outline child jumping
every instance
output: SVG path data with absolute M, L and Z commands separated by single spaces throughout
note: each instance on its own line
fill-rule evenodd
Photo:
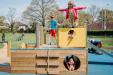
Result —
M 86 9 L 86 7 L 80 6 L 76 6 L 75 7 L 74 2 L 75 1 L 71 0 L 68 2 L 68 7 L 63 9 L 59 9 L 58 11 L 64 11 L 66 14 L 66 20 L 71 23 L 72 27 L 74 27 L 74 23 L 75 21 L 77 27 L 78 22 L 78 11 L 84 9 Z

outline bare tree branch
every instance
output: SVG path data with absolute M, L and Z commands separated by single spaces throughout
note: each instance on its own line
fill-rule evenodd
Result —
M 50 15 L 50 13 L 56 9 L 57 7 L 56 2 L 55 4 L 55 0 L 32 0 L 31 4 L 30 5 L 26 10 L 26 11 L 23 12 L 23 18 L 27 17 L 30 16 L 28 17 L 32 17 L 38 20 L 36 20 L 38 24 L 38 22 L 39 22 L 43 23 L 40 25 L 44 26 L 48 24 L 46 24 L 47 22 L 46 17 Z
M 11 32 L 13 32 L 13 30 L 15 19 L 16 9 L 14 8 L 9 8 L 9 11 L 7 15 L 7 18 L 9 22 L 11 28 Z

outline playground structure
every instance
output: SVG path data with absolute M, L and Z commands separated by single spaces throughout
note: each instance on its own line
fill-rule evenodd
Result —
M 70 9 L 65 8 L 67 9 L 65 10 L 71 12 L 70 17 L 74 17 L 75 18 L 69 20 L 69 22 L 72 20 L 71 22 L 72 26 L 71 28 L 58 28 L 57 33 L 57 42 L 58 42 L 56 47 L 54 47 L 50 44 L 48 45 L 45 41 L 45 35 L 44 38 L 42 40 L 44 39 L 44 44 L 46 44 L 46 46 L 40 45 L 40 43 L 39 42 L 37 46 L 29 45 L 23 43 L 21 48 L 15 49 L 8 48 L 11 55 L 10 57 L 11 59 L 10 67 L 11 65 L 11 73 L 20 74 L 31 74 L 48 75 L 87 75 L 88 55 L 88 53 L 86 47 L 86 36 L 87 38 L 86 31 L 86 27 L 80 27 L 72 28 L 74 24 L 72 23 L 78 19 L 77 15 L 79 14 L 77 10 L 84 9 L 84 7 L 75 7 L 69 6 Z M 36 38 L 38 42 L 41 41 L 39 36 L 40 35 L 40 30 L 38 28 L 39 32 L 37 32 L 39 35 L 37 35 L 35 36 L 38 38 Z M 71 3 L 67 3 L 72 5 L 74 5 Z M 69 19 L 69 17 L 65 19 Z M 49 37 L 49 41 L 51 40 Z M 71 16 L 71 15 L 75 15 L 73 16 Z M 44 32 L 43 36 L 45 34 Z M 69 14 L 68 12 L 67 14 Z M 73 12 L 74 10 L 74 13 Z
M 86 27 L 81 27 L 77 26 L 76 28 L 58 28 L 57 42 L 56 46 L 50 45 L 49 42 L 45 41 L 45 35 L 46 33 L 40 35 L 44 36 L 44 37 L 37 38 L 37 41 L 41 42 L 42 40 L 45 45 L 40 44 L 40 42 L 37 46 L 32 43 L 27 44 L 23 43 L 21 44 L 20 48 L 11 48 L 11 46 L 10 42 L 6 43 L 5 44 L 4 48 L 0 52 L 3 53 L 3 54 L 1 54 L 1 57 L 5 56 L 7 58 L 1 58 L 5 60 L 6 60 L 8 57 L 10 61 L 6 61 L 5 64 L 9 63 L 7 64 L 9 65 L 0 64 L 0 72 L 8 72 L 8 75 L 11 74 L 17 75 L 15 74 L 24 75 L 22 74 L 29 75 L 27 74 L 34 75 L 95 75 L 95 73 L 99 74 L 100 75 L 112 75 L 113 67 L 112 69 L 113 61 L 113 60 L 110 59 L 113 58 L 113 54 L 111 54 L 103 49 L 101 49 L 101 46 L 99 45 L 96 45 L 90 42 L 86 41 L 87 39 L 87 33 L 86 35 L 87 29 Z M 101 51 L 102 53 L 102 55 L 95 53 L 97 54 L 89 53 L 88 55 L 88 52 L 86 46 L 86 42 L 90 45 L 91 48 L 97 51 Z M 4 73 L 0 74 L 1 75 L 5 75 Z M 88 71 L 88 66 L 90 67 Z M 71 23 L 72 25 L 73 27 L 73 23 Z M 43 31 L 39 31 L 41 32 L 43 33 Z M 99 46 L 100 46 L 100 48 L 98 48 Z M 41 38 L 41 40 L 39 39 Z M 49 40 L 50 41 L 50 37 Z M 87 56 L 89 55 L 89 57 Z
M 4 67 L 0 67 L 0 71 L 8 72 L 14 74 L 41 74 L 60 75 L 87 75 L 87 63 L 88 65 L 87 58 L 87 52 L 85 46 L 84 48 L 80 47 L 72 48 L 23 48 L 15 49 L 11 49 L 11 45 L 9 42 L 7 45 L 8 50 L 7 48 L 7 55 L 10 59 L 11 57 L 11 62 L 6 62 L 9 63 L 10 63 L 10 68 L 9 66 Z M 67 57 L 69 56 L 72 55 L 78 58 L 79 60 L 78 66 L 75 70 L 71 71 L 69 71 L 65 64 Z
M 106 51 L 105 49 L 102 49 L 95 46 L 93 44 L 90 44 L 90 42 L 88 44 L 90 44 L 92 48 L 93 47 L 95 49 L 99 51 L 102 51 L 103 52 L 103 55 L 95 55 L 95 54 L 92 54 L 90 53 L 88 54 L 90 56 L 88 57 L 89 70 L 88 70 L 89 72 L 88 72 L 88 75 L 92 74 L 91 75 L 95 75 L 93 74 L 94 73 L 96 72 L 97 73 L 105 75 L 108 74 L 109 71 L 109 75 L 112 75 L 112 68 L 111 67 L 112 67 L 113 63 L 112 62 L 113 60 L 110 59 L 113 58 L 113 55 Z M 30 63 L 28 64 L 28 62 L 29 60 L 27 60 L 28 58 L 30 58 L 29 56 L 26 56 L 26 53 L 27 55 L 30 55 L 34 53 L 36 53 L 34 51 L 38 51 L 35 49 L 33 50 L 33 49 L 29 49 L 26 51 L 26 49 L 21 49 L 19 50 L 19 49 L 13 49 L 13 51 L 10 52 L 8 51 L 9 53 L 16 52 L 14 53 L 16 57 L 16 54 L 15 53 L 17 53 L 18 52 L 18 55 L 20 56 L 19 59 L 16 60 L 20 60 L 20 61 L 14 63 L 20 63 L 20 65 L 18 64 L 19 66 L 18 67 L 20 66 L 20 69 L 22 69 L 20 72 L 19 69 L 17 70 L 18 72 L 21 75 L 22 73 L 24 73 L 25 75 L 27 75 L 28 73 L 34 73 L 34 72 L 29 72 L 27 73 L 28 69 L 23 70 L 22 67 L 25 67 L 25 65 L 28 67 L 29 65 L 31 65 Z M 1 66 L 0 64 L 0 70 L 1 72 L 8 72 L 11 73 L 11 68 L 10 67 L 11 65 L 10 66 L 4 66 L 4 65 Z M 67 72 L 69 73 L 72 73 L 73 72 L 74 73 L 74 71 L 69 71 L 66 69 L 66 71 L 67 71 L 66 74 L 67 74 Z M 45 51 L 41 49 L 38 49 L 42 51 L 38 53 L 43 53 Z M 7 47 L 8 47 L 8 50 L 10 50 L 9 46 L 10 47 L 10 44 L 9 43 L 7 44 L 8 46 Z M 77 74 L 77 73 L 80 68 L 76 70 L 76 73 L 74 75 L 76 75 L 76 74 L 79 75 L 79 74 Z M 64 50 L 62 50 L 62 49 L 65 49 L 67 51 L 67 48 L 63 48 L 61 49 L 63 52 Z M 108 67 L 111 68 L 111 69 L 107 69 L 106 67 Z M 70 48 L 70 50 L 73 50 L 74 48 Z M 23 53 L 25 55 L 23 59 Z M 26 61 L 24 61 L 24 58 L 26 58 Z M 99 68 L 98 68 L 95 70 L 96 67 L 99 67 Z M 27 62 L 28 65 L 25 64 Z M 74 54 L 74 53 L 71 53 L 71 54 Z M 92 68 L 92 67 L 95 67 L 95 68 Z M 103 72 L 104 69 L 105 71 Z M 79 50 L 80 48 L 78 48 Z M 22 54 L 22 56 L 20 54 Z M 54 55 L 55 57 L 56 55 Z M 8 56 L 9 58 L 10 56 Z M 20 60 L 22 58 L 22 60 Z M 24 65 L 22 66 L 22 64 Z M 15 74 L 17 74 L 16 72 Z M 78 50 L 75 50 L 78 51 Z M 78 55 L 75 55 L 78 56 Z M 30 59 L 31 62 L 31 59 Z M 65 68 L 65 67 L 62 67 Z M 52 49 L 52 48 L 50 50 Z M 52 51 L 53 51 L 54 49 Z M 62 53 L 64 53 L 62 52 Z M 9 55 L 11 55 L 9 54 Z M 23 60 L 23 62 L 22 61 Z M 62 62 L 61 63 L 62 64 Z M 93 65 L 91 66 L 91 65 Z M 39 71 L 39 70 L 37 69 Z M 106 71 L 106 70 L 108 70 Z M 23 72 L 23 71 L 25 71 Z M 47 73 L 47 71 L 46 72 Z M 76 48 L 77 49 L 77 48 Z M 82 49 L 82 48 L 81 48 Z M 16 51 L 17 50 L 17 51 Z M 80 51 L 81 51 L 81 50 Z M 24 52 L 25 51 L 25 52 Z M 55 51 L 54 51 L 55 52 Z M 73 51 L 74 52 L 74 51 Z M 41 54 L 40 54 L 41 55 Z M 52 54 L 53 55 L 53 54 Z M 82 56 L 83 57 L 83 56 Z M 32 57 L 31 57 L 32 58 Z M 42 57 L 43 58 L 43 57 Z M 101 59 L 101 60 L 100 60 Z M 14 62 L 14 61 L 13 62 Z M 20 61 L 21 61 L 21 62 Z M 32 63 L 33 64 L 33 63 Z M 59 63 L 60 64 L 60 63 Z M 34 64 L 35 65 L 35 64 Z M 21 66 L 20 65 L 21 65 Z M 100 67 L 99 67 L 100 66 Z M 30 68 L 30 67 L 29 67 Z M 14 72 L 13 72 L 14 73 Z M 9 74 L 8 74 L 9 75 Z M 31 74 L 32 75 L 32 74 Z M 34 75 L 34 74 L 33 75 Z M 72 75 L 73 75 L 73 74 Z
M 10 67 L 1 67 L 1 71 L 4 70 L 13 74 L 13 73 L 16 74 L 38 74 L 61 75 L 87 75 L 87 67 L 88 63 L 87 58 L 87 53 L 88 55 L 86 48 L 86 28 L 68 28 L 62 29 L 61 27 L 59 31 L 58 29 L 58 47 L 56 48 L 51 47 L 51 46 L 35 48 L 35 46 L 27 46 L 27 49 L 25 44 L 21 44 L 23 45 L 23 48 L 13 49 L 11 48 L 11 44 L 9 43 L 7 43 L 7 55 L 10 59 L 12 61 L 7 63 L 10 63 Z M 69 57 L 72 56 L 74 57 L 74 62 L 77 63 L 74 70 L 70 71 L 67 67 L 68 57 Z M 68 31 L 69 33 L 71 29 L 72 32 L 72 30 L 74 31 L 74 35 L 73 38 L 70 38 L 68 35 Z M 76 41 L 80 40 L 79 39 L 80 37 L 82 41 L 78 43 Z M 63 37 L 63 33 L 64 34 L 66 39 L 60 37 Z M 69 44 L 67 44 L 65 46 L 65 42 Z M 64 47 L 63 45 L 64 43 Z M 76 42 L 73 42 L 74 41 Z M 82 42 L 83 41 L 85 42 Z
M 49 48 L 52 46 L 48 47 L 33 48 L 32 49 L 30 45 L 30 48 L 28 48 L 12 49 L 11 52 L 11 73 L 16 73 L 14 74 L 20 73 L 18 74 L 25 73 L 42 74 L 60 75 L 87 75 L 87 63 L 88 65 L 87 57 L 87 53 L 88 55 L 86 48 L 86 28 L 69 28 L 62 30 L 61 28 L 58 32 L 59 37 L 58 35 L 58 48 Z M 74 71 L 69 71 L 66 67 L 66 66 L 64 62 L 68 56 L 70 56 L 72 55 L 78 58 L 80 61 L 78 65 L 79 67 L 73 70 Z M 68 33 L 70 30 L 74 30 L 76 33 L 73 38 L 68 38 Z M 64 34 L 66 39 L 62 38 L 60 38 L 64 36 L 61 34 Z M 80 40 L 79 39 L 80 37 L 82 39 L 80 39 L 82 41 L 78 42 L 76 42 L 76 41 Z M 66 41 L 68 44 L 67 48 L 65 44 Z M 75 42 L 73 42 L 72 43 L 73 39 Z M 71 39 L 72 41 L 70 41 Z M 63 45 L 64 43 L 64 47 Z
M 65 48 L 58 48 L 54 49 L 50 49 L 48 53 L 48 49 L 44 49 L 30 50 L 30 49 L 26 51 L 27 50 L 22 50 L 21 48 L 21 52 L 19 49 L 15 51 L 12 51 L 11 56 L 12 60 L 11 61 L 11 72 L 14 73 L 26 73 L 41 74 L 48 74 L 55 75 L 53 74 L 57 75 L 55 74 L 60 75 L 74 75 L 72 74 L 77 75 L 82 75 L 80 74 L 86 75 L 87 73 L 87 53 L 84 49 L 84 52 L 83 49 L 79 48 L 81 49 L 78 48 L 78 49 L 71 48 L 73 49 Z M 80 67 L 78 69 L 73 71 L 69 71 L 69 70 L 65 68 L 64 61 L 67 55 L 68 56 L 70 55 L 75 55 L 79 58 L 80 62 Z

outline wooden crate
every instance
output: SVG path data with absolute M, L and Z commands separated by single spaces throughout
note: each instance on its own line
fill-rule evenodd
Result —
M 86 46 L 86 32 L 87 32 L 86 28 L 59 28 L 58 31 L 58 46 L 61 47 L 67 48 L 74 47 L 72 48 L 80 47 L 85 48 Z M 68 32 L 71 30 L 73 30 L 74 31 L 73 38 L 69 38 Z

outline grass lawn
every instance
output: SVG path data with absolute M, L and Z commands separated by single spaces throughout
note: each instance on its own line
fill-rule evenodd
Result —
M 4 46 L 1 42 L 0 44 L 0 48 L 2 48 Z
M 25 35 L 23 39 L 24 40 L 18 41 L 17 42 L 18 37 L 19 37 L 23 34 L 17 33 L 14 34 L 10 33 L 5 33 L 6 37 L 6 41 L 11 42 L 11 47 L 14 48 L 19 48 L 22 43 L 35 43 L 36 41 L 35 33 L 25 33 Z M 109 47 L 113 46 L 113 37 L 109 37 L 99 36 L 92 36 L 94 37 L 88 36 L 89 40 L 91 38 L 97 39 L 102 41 L 104 47 Z M 0 48 L 3 47 L 3 44 L 0 43 Z M 0 42 L 1 40 L 1 33 L 0 35 Z M 48 36 L 48 35 L 47 34 L 47 36 Z M 48 42 L 48 39 L 47 40 Z
M 14 33 L 16 34 L 9 33 L 5 33 L 6 37 L 5 40 L 11 43 L 11 47 L 14 48 L 19 48 L 22 43 L 35 43 L 35 38 L 36 40 L 35 35 L 35 33 L 33 34 L 34 33 L 30 34 L 31 33 L 27 34 L 27 32 L 23 38 L 23 40 L 19 41 L 18 42 L 18 38 L 22 35 L 19 33 Z M 2 46 L 1 43 L 0 46 Z M 1 33 L 0 35 L 1 37 Z M 0 40 L 1 42 L 1 38 Z

